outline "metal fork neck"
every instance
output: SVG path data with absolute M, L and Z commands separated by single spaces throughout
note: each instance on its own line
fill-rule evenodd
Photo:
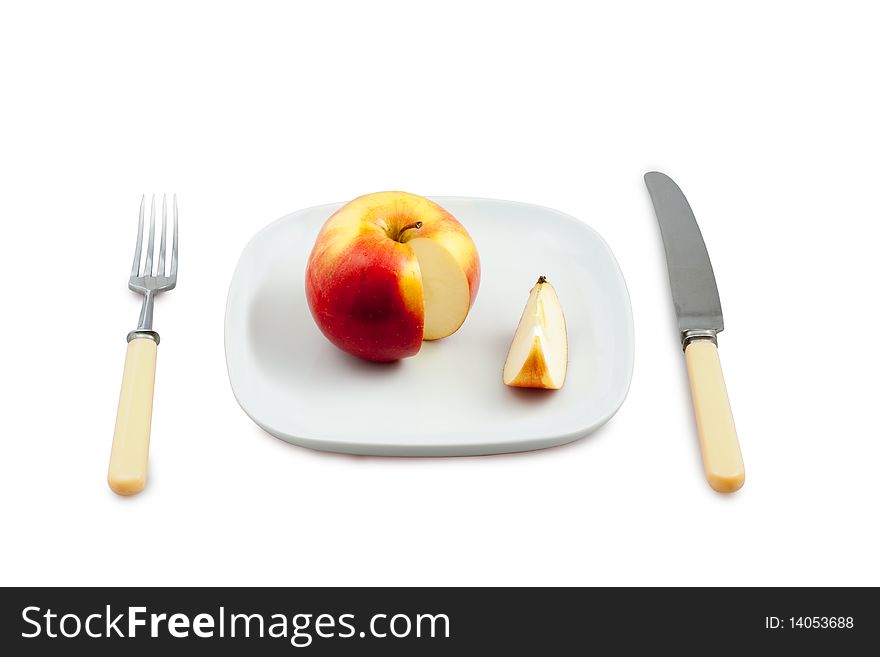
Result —
M 148 289 L 145 293 L 137 329 L 129 333 L 127 337 L 128 342 L 138 338 L 148 338 L 154 340 L 158 346 L 159 340 L 159 334 L 152 330 L 153 314 L 155 295 L 155 291 Z
M 154 290 L 147 290 L 144 294 L 144 298 L 140 314 L 137 331 L 152 331 L 153 314 L 155 295 Z

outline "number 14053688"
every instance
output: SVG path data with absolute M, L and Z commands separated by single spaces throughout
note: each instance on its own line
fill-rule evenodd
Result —
M 767 616 L 765 619 L 765 628 L 770 629 L 782 629 L 786 627 L 797 629 L 850 629 L 854 627 L 854 618 L 851 616 L 828 617 L 824 616 L 793 616 L 786 619 L 775 616 Z

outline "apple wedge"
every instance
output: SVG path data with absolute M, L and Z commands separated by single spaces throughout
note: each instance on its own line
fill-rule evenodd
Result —
M 562 309 L 555 289 L 542 275 L 531 291 L 511 344 L 503 370 L 503 381 L 507 386 L 550 389 L 558 389 L 562 387 L 567 372 L 568 352 L 566 325 Z

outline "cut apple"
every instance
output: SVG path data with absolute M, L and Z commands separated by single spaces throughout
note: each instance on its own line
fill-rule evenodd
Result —
M 326 221 L 317 238 L 306 269 L 306 297 L 317 326 L 331 342 L 348 353 L 372 361 L 391 361 L 415 355 L 420 350 L 423 340 L 436 340 L 451 335 L 463 324 L 479 289 L 480 263 L 475 244 L 463 226 L 446 209 L 426 198 L 400 191 L 374 193 L 356 198 L 338 210 Z
M 508 386 L 550 389 L 558 389 L 562 387 L 567 372 L 568 352 L 566 325 L 562 309 L 555 289 L 542 275 L 531 291 L 508 353 L 503 372 L 503 382 Z
M 430 239 L 422 238 L 414 238 L 405 243 L 414 251 L 420 272 L 423 291 L 424 313 L 424 340 L 434 340 L 446 337 L 457 331 L 468 315 L 470 304 L 469 282 L 459 263 L 442 244 Z

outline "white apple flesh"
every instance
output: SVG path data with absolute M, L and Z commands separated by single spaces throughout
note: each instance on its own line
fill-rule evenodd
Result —
M 449 336 L 458 330 L 468 315 L 470 303 L 469 282 L 459 263 L 446 248 L 433 240 L 422 238 L 414 238 L 407 243 L 415 254 L 421 276 L 424 305 L 424 340 L 435 340 Z
M 553 287 L 542 275 L 531 291 L 512 341 L 503 370 L 503 381 L 507 386 L 550 389 L 560 389 L 564 383 L 567 369 L 568 351 L 566 325 L 560 302 Z

